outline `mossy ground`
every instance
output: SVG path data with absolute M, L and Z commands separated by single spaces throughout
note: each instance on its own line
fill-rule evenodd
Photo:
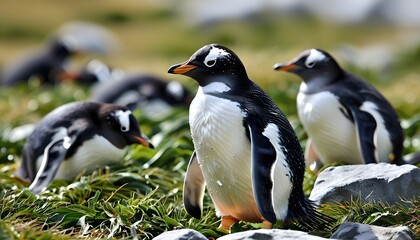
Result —
M 182 183 L 188 161 L 193 149 L 188 126 L 188 109 L 178 109 L 158 119 L 149 119 L 139 111 L 134 112 L 144 132 L 153 140 L 157 147 L 153 150 L 137 146 L 130 147 L 123 161 L 90 174 L 81 173 L 73 182 L 55 181 L 46 192 L 37 197 L 27 191 L 28 184 L 14 177 L 13 173 L 20 163 L 23 141 L 11 142 L 6 139 L 12 127 L 36 122 L 54 108 L 68 102 L 88 99 L 90 92 L 88 88 L 69 83 L 52 88 L 39 87 L 35 81 L 28 86 L 0 89 L 0 239 L 136 238 L 140 239 L 151 238 L 166 230 L 185 228 L 194 228 L 210 238 L 225 234 L 217 229 L 219 219 L 215 216 L 213 205 L 206 194 L 202 219 L 192 219 L 182 207 Z M 402 36 L 416 31 L 416 29 L 399 29 L 380 24 L 342 26 L 311 19 L 295 17 L 261 16 L 257 20 L 230 21 L 204 26 L 193 26 L 184 18 L 172 10 L 173 6 L 157 5 L 147 1 L 59 1 L 45 0 L 35 1 L 2 1 L 0 9 L 0 65 L 5 66 L 8 62 L 41 45 L 48 35 L 66 21 L 73 20 L 93 21 L 109 28 L 120 38 L 124 50 L 112 56 L 83 56 L 74 59 L 75 68 L 93 57 L 97 57 L 113 66 L 130 71 L 148 72 L 169 79 L 174 77 L 165 73 L 170 65 L 186 60 L 196 49 L 203 45 L 214 42 L 225 44 L 241 57 L 251 78 L 263 87 L 290 119 L 304 147 L 306 136 L 296 116 L 295 100 L 300 80 L 293 76 L 272 71 L 273 64 L 287 60 L 306 48 L 319 47 L 334 53 L 338 46 L 345 44 L 361 46 L 392 43 Z M 396 108 L 401 117 L 406 135 L 404 155 L 420 151 L 420 86 L 420 45 L 397 52 L 391 67 L 383 70 L 372 69 L 350 65 L 337 57 L 344 67 L 368 80 L 382 92 Z M 348 204 L 323 206 L 321 210 L 337 219 L 337 225 L 344 220 L 386 226 L 407 225 L 420 236 L 420 199 L 413 199 L 413 208 L 388 206 L 382 204 L 366 205 L 356 201 Z M 305 181 L 305 192 L 309 194 L 317 174 L 307 171 Z M 174 76 L 194 92 L 197 85 L 189 78 Z M 241 223 L 234 226 L 234 232 L 260 227 L 254 224 Z M 332 233 L 316 233 L 327 237 Z

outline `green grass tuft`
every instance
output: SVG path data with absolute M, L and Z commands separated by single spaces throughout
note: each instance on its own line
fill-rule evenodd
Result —
M 134 112 L 144 133 L 152 139 L 157 149 L 147 149 L 140 146 L 130 146 L 124 160 L 91 173 L 81 173 L 73 182 L 55 180 L 41 196 L 33 196 L 28 190 L 29 183 L 24 182 L 13 175 L 20 162 L 24 141 L 12 142 L 8 138 L 12 128 L 25 124 L 35 123 L 53 109 L 65 103 L 88 99 L 90 90 L 67 82 L 55 87 L 40 87 L 38 81 L 32 81 L 29 85 L 0 90 L 0 239 L 72 239 L 76 238 L 101 239 L 150 239 L 166 230 L 189 228 L 197 230 L 206 236 L 216 238 L 226 233 L 217 228 L 221 220 L 215 215 L 213 204 L 206 193 L 204 200 L 203 218 L 195 219 L 188 215 L 182 205 L 182 185 L 187 165 L 193 149 L 188 123 L 188 110 L 179 108 L 158 119 L 147 118 L 139 111 Z M 77 19 L 90 20 L 108 27 L 121 39 L 126 52 L 104 58 L 107 63 L 125 70 L 148 71 L 167 78 L 179 79 L 194 92 L 198 85 L 193 81 L 184 77 L 168 76 L 165 71 L 173 64 L 186 60 L 192 53 L 205 44 L 216 42 L 226 45 L 238 53 L 247 69 L 249 76 L 266 90 L 290 120 L 303 147 L 307 136 L 296 115 L 296 96 L 300 82 L 296 76 L 275 72 L 271 69 L 274 63 L 287 60 L 307 48 L 317 47 L 336 53 L 337 46 L 348 43 L 360 47 L 376 44 L 394 44 L 395 37 L 412 31 L 408 29 L 396 29 L 387 25 L 348 25 L 344 27 L 309 18 L 290 18 L 267 15 L 244 21 L 231 20 L 204 26 L 194 27 L 169 7 L 163 7 L 145 2 L 140 3 L 127 1 L 115 3 L 103 1 L 61 2 L 46 0 L 41 4 L 7 0 L 8 8 L 0 8 L 0 47 L 1 53 L 0 62 L 2 66 L 27 50 L 41 44 L 51 31 L 66 21 Z M 342 64 L 347 69 L 365 78 L 383 92 L 400 114 L 406 137 L 404 148 L 404 155 L 420 152 L 419 77 L 420 47 L 416 46 L 411 50 L 396 54 L 394 65 L 384 72 Z M 405 205 L 389 206 L 382 204 L 363 204 L 356 200 L 346 204 L 331 204 L 322 206 L 320 211 L 337 219 L 337 225 L 345 221 L 351 221 L 386 226 L 409 226 L 420 240 L 420 199 L 413 199 L 411 208 Z M 307 196 L 312 190 L 317 174 L 307 170 L 305 175 L 304 190 Z M 234 225 L 233 232 L 259 228 L 260 224 L 238 223 Z M 28 6 L 33 10 L 23 14 L 13 14 Z M 329 237 L 331 232 L 315 234 Z M 281 222 L 274 225 L 281 228 Z

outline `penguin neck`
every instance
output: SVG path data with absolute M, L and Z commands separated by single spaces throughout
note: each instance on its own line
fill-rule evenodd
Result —
M 243 78 L 238 78 L 238 76 L 214 76 L 204 79 L 197 80 L 197 81 L 202 89 L 203 87 L 204 92 L 214 92 L 212 93 L 220 92 L 218 93 L 230 91 L 232 89 L 240 89 L 250 81 L 246 75 L 245 76 L 247 77 Z
M 308 94 L 315 93 L 325 90 L 325 88 L 329 86 L 340 79 L 342 75 L 342 72 L 333 75 L 329 74 L 313 76 L 303 76 L 302 75 L 303 81 L 300 86 L 299 90 L 300 92 Z
M 220 93 L 227 92 L 231 90 L 231 87 L 223 82 L 213 82 L 208 84 L 204 86 L 201 86 L 200 84 L 200 88 L 204 94 Z
M 68 49 L 63 46 L 59 45 L 54 45 L 56 46 L 53 46 L 49 49 L 48 50 L 50 55 L 51 55 L 58 59 L 64 59 L 68 58 L 71 54 L 71 53 Z

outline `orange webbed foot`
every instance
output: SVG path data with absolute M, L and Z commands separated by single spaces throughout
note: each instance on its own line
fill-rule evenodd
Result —
M 221 223 L 219 227 L 220 228 L 228 232 L 230 232 L 230 227 L 234 224 L 239 221 L 239 220 L 231 216 L 222 216 L 221 221 Z
M 270 222 L 264 219 L 263 219 L 261 228 L 264 229 L 272 229 L 273 225 L 274 224 Z

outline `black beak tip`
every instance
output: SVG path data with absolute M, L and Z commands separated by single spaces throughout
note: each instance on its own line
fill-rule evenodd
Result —
M 280 63 L 276 63 L 273 67 L 274 70 L 277 70 L 279 69 L 284 65 Z
M 180 65 L 178 64 L 174 64 L 176 65 L 172 65 L 168 70 L 168 74 L 169 73 L 173 74 L 175 69 Z

